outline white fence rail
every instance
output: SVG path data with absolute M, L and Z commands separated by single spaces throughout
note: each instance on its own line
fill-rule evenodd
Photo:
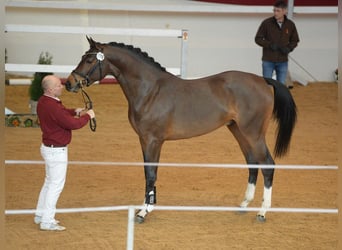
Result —
M 186 77 L 187 69 L 186 67 L 187 63 L 187 50 L 188 32 L 187 30 L 167 29 L 147 29 L 125 28 L 88 27 L 80 26 L 60 26 L 36 25 L 14 24 L 5 24 L 5 32 L 20 32 L 43 33 L 52 33 L 75 34 L 82 34 L 91 35 L 95 34 L 110 35 L 139 36 L 148 37 L 175 37 L 181 39 L 181 51 L 180 68 L 166 68 L 167 71 L 175 75 L 179 75 L 184 78 Z M 50 65 L 28 64 L 20 64 L 10 63 L 12 64 L 5 63 L 5 70 L 9 72 L 41 72 L 64 73 L 70 73 L 76 66 L 64 65 Z
M 183 30 L 173 29 L 148 29 L 126 28 L 118 28 L 96 27 L 72 26 L 36 25 L 14 24 L 5 24 L 5 32 L 21 32 L 44 33 L 51 33 L 74 34 L 90 34 L 113 35 L 140 36 L 146 37 L 150 36 L 155 37 L 176 37 L 181 38 L 183 35 Z
M 75 69 L 76 65 L 55 65 L 35 64 L 18 64 L 9 63 L 5 64 L 5 71 L 12 72 L 43 72 L 64 73 L 68 73 L 72 72 L 73 69 Z M 176 75 L 180 75 L 180 69 L 178 68 L 166 68 L 167 71 L 171 73 Z
M 166 163 L 158 162 L 160 163 L 152 162 L 108 162 L 86 161 L 68 161 L 68 165 L 82 165 L 111 166 L 143 166 L 147 164 L 151 166 L 172 167 L 185 167 L 208 168 L 264 168 L 281 169 L 304 170 L 338 170 L 338 166 L 332 165 L 273 165 L 251 164 L 226 164 L 204 163 Z M 5 160 L 5 164 L 12 165 L 28 165 L 45 164 L 45 161 L 33 160 Z

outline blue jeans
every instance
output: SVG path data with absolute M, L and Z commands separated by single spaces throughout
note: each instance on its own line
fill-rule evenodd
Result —
M 263 77 L 268 78 L 272 78 L 273 72 L 275 70 L 277 82 L 278 81 L 285 85 L 288 68 L 288 62 L 278 62 L 262 61 L 262 69 Z

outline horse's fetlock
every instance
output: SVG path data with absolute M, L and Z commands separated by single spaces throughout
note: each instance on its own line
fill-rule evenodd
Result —
M 154 186 L 153 190 L 150 191 L 146 193 L 145 202 L 147 204 L 156 204 L 156 187 Z

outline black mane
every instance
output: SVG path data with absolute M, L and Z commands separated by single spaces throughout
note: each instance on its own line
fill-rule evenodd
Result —
M 112 46 L 126 49 L 134 53 L 144 60 L 152 65 L 156 66 L 157 68 L 163 71 L 166 71 L 165 67 L 161 66 L 160 63 L 157 62 L 145 52 L 143 51 L 139 48 L 137 48 L 131 45 L 127 45 L 123 43 L 112 42 L 108 43 L 108 44 Z

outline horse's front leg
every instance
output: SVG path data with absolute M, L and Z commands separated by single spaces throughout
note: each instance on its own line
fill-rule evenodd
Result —
M 141 144 L 143 152 L 144 160 L 145 163 L 144 168 L 146 185 L 145 186 L 145 197 L 143 206 L 143 209 L 139 210 L 136 216 L 136 222 L 143 223 L 145 219 L 146 215 L 152 211 L 156 202 L 156 190 L 155 183 L 157 179 L 157 174 L 158 166 L 149 164 L 147 163 L 158 163 L 159 161 L 160 154 L 162 142 L 155 140 L 151 140 L 146 143 L 145 141 L 141 139 Z

